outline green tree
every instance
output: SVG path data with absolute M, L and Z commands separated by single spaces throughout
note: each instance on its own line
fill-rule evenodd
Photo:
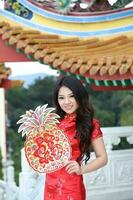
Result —
M 2 159 L 1 148 L 0 151 L 0 179 L 4 178 L 3 177 L 2 166 Z
M 10 128 L 12 128 L 16 131 L 17 126 L 16 125 L 16 121 L 17 123 L 18 117 L 22 114 L 23 114 L 24 109 L 26 109 L 27 105 L 27 101 L 26 103 L 27 97 L 27 89 L 18 87 L 19 88 L 16 88 L 10 89 L 6 91 L 6 98 L 8 102 L 8 117 L 10 121 Z
M 127 124 L 128 125 L 133 125 L 133 119 L 132 121 L 133 115 L 133 108 L 132 95 L 131 91 L 102 91 L 98 92 L 92 91 L 89 87 L 90 98 L 91 96 L 91 101 L 95 109 L 95 116 L 99 118 L 101 122 L 102 126 L 118 126 Z M 130 116 L 126 118 L 126 116 L 124 119 L 124 114 L 128 115 Z
M 52 94 L 53 96 L 53 91 L 56 79 L 56 77 L 52 76 L 48 76 L 43 79 L 40 78 L 36 79 L 34 84 L 30 85 L 28 89 L 27 102 L 30 106 L 29 108 L 34 108 L 38 105 L 49 104 L 47 105 L 51 106 L 53 105 Z
M 132 99 L 133 97 L 133 93 L 131 92 L 128 93 L 128 94 L 124 96 L 120 104 L 121 112 L 120 121 L 120 125 L 126 126 L 127 125 L 133 125 L 133 103 Z
M 16 123 L 18 120 L 20 115 L 21 115 L 25 112 L 27 104 L 26 101 L 27 93 L 27 89 L 23 88 L 14 88 L 6 91 L 6 98 L 8 102 L 8 117 L 10 122 L 10 126 L 7 130 L 7 147 L 10 146 L 11 146 L 12 150 L 13 150 L 12 154 L 12 158 L 14 162 L 15 170 L 15 179 L 18 185 L 18 174 L 20 171 L 20 151 L 23 146 L 23 141 L 21 135 L 20 136 L 17 132 L 18 127 L 16 124 Z

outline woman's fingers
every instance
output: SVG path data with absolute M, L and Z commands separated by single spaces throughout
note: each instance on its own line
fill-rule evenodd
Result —
M 76 171 L 75 167 L 72 167 L 68 169 L 67 172 L 67 173 L 72 174 L 72 173 L 76 173 Z
M 81 168 L 79 164 L 77 163 L 79 162 L 73 161 L 69 161 L 67 165 L 66 164 L 66 169 L 67 173 L 71 174 L 74 173 L 79 174 L 77 175 L 81 174 Z

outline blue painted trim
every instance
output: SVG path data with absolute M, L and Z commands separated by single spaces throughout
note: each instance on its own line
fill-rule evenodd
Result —
M 73 16 L 63 15 L 55 13 L 50 12 L 40 8 L 29 2 L 25 0 L 18 0 L 18 1 L 29 9 L 33 12 L 43 16 L 54 20 L 66 22 L 79 23 L 90 23 L 99 22 L 110 21 L 117 20 L 119 19 L 128 17 L 133 16 L 133 7 L 132 10 L 119 11 L 119 13 L 108 13 L 103 15 L 95 16 Z
M 13 14 L 8 11 L 0 9 L 0 14 L 3 16 L 13 20 L 19 23 L 21 23 L 25 26 L 28 26 L 34 29 L 36 29 L 42 32 L 46 32 L 59 35 L 72 36 L 84 37 L 88 37 L 93 36 L 93 37 L 98 36 L 106 36 L 120 33 L 129 32 L 133 32 L 133 25 L 131 25 L 123 27 L 124 26 L 120 27 L 111 29 L 104 30 L 90 31 L 69 31 L 53 28 L 46 26 L 35 23 L 29 20 L 27 20 L 23 18 Z

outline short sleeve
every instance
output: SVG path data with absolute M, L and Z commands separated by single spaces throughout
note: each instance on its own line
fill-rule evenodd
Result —
M 96 139 L 103 136 L 103 134 L 100 128 L 100 124 L 99 120 L 95 119 L 93 119 L 93 129 L 91 139 L 91 143 Z

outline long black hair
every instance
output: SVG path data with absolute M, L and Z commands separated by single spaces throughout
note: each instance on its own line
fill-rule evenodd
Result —
M 94 114 L 94 112 L 93 108 L 89 102 L 89 95 L 86 89 L 83 85 L 80 80 L 77 79 L 70 76 L 63 76 L 65 77 L 61 77 L 57 82 L 54 92 L 54 103 L 56 108 L 56 112 L 62 119 L 65 115 L 65 113 L 61 108 L 58 102 L 58 95 L 59 91 L 62 86 L 66 86 L 68 88 L 72 91 L 76 101 L 77 101 L 78 105 L 78 107 L 76 111 L 76 136 L 80 141 L 80 148 L 81 154 L 79 158 L 78 157 L 78 161 L 80 161 L 84 158 L 85 164 L 89 159 L 90 158 L 91 136 L 93 127 L 92 122 Z

